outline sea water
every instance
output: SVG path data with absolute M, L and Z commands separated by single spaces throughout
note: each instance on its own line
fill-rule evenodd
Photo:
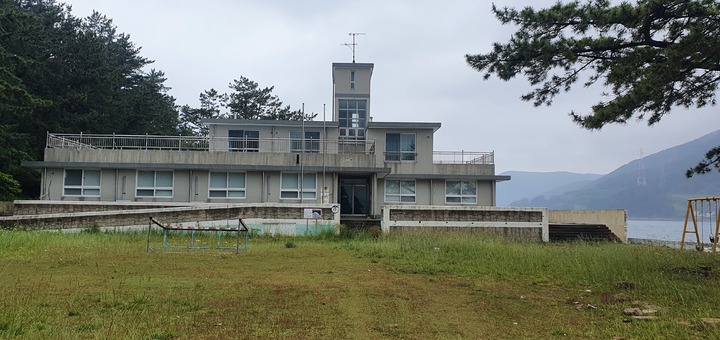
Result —
M 627 238 L 648 239 L 666 241 L 681 241 L 685 222 L 684 220 L 627 220 Z M 701 236 L 701 241 L 708 243 L 710 242 L 709 238 L 714 232 L 715 227 L 714 222 L 703 221 L 698 220 L 698 232 Z M 695 234 L 686 234 L 686 240 L 695 241 Z M 691 219 L 687 226 L 689 231 L 693 231 L 693 224 Z

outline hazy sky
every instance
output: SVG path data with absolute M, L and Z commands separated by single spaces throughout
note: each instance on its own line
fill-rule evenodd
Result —
M 586 114 L 601 97 L 602 88 L 582 89 L 559 95 L 552 106 L 538 108 L 518 98 L 531 88 L 522 77 L 507 83 L 494 78 L 486 81 L 464 61 L 465 53 L 487 53 L 495 41 L 506 41 L 512 32 L 512 27 L 501 26 L 491 13 L 491 2 L 468 0 L 425 1 L 409 0 L 333 1 L 151 0 L 69 0 L 75 16 L 85 17 L 95 10 L 112 18 L 119 31 L 129 34 L 136 45 L 142 48 L 141 55 L 156 61 L 151 67 L 164 71 L 178 105 L 198 106 L 198 93 L 211 88 L 225 92 L 231 80 L 244 76 L 264 86 L 275 86 L 275 93 L 285 103 L 299 109 L 304 102 L 306 112 L 316 112 L 321 120 L 324 103 L 329 118 L 332 99 L 331 62 L 351 62 L 351 50 L 341 44 L 351 42 L 348 32 L 362 32 L 357 41 L 357 62 L 375 63 L 372 82 L 371 113 L 375 121 L 408 121 L 441 122 L 443 127 L 435 134 L 435 151 L 495 151 L 496 173 L 507 171 L 564 171 L 605 174 L 640 156 L 641 149 L 646 155 L 686 142 L 718 129 L 720 121 L 716 106 L 700 110 L 676 110 L 652 128 L 641 122 L 604 127 L 601 131 L 587 131 L 572 123 L 567 113 L 572 110 Z M 526 4 L 542 7 L 553 4 L 555 0 L 529 1 L 494 0 L 498 6 L 522 7 Z

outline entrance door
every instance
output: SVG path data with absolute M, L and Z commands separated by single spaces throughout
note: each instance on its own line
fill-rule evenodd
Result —
M 340 195 L 341 215 L 360 215 L 367 216 L 370 212 L 370 201 L 369 178 L 340 178 Z

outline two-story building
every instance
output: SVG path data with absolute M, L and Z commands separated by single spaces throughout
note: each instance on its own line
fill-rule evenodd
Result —
M 383 205 L 428 205 L 495 206 L 497 181 L 509 180 L 509 176 L 495 176 L 494 152 L 433 151 L 434 133 L 441 127 L 441 123 L 375 121 L 371 111 L 371 79 L 374 65 L 369 63 L 333 63 L 332 68 L 333 92 L 332 121 L 283 121 L 220 119 L 203 121 L 209 128 L 209 137 L 64 134 L 48 133 L 44 161 L 25 162 L 25 166 L 42 169 L 42 199 L 60 201 L 200 202 L 205 203 L 298 203 L 306 204 L 337 203 L 344 217 L 379 216 Z

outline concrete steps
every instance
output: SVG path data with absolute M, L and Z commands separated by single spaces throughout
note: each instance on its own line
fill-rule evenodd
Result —
M 598 224 L 553 224 L 552 222 L 549 226 L 549 235 L 550 241 L 573 241 L 577 240 L 594 241 L 599 241 L 622 242 L 606 225 Z

